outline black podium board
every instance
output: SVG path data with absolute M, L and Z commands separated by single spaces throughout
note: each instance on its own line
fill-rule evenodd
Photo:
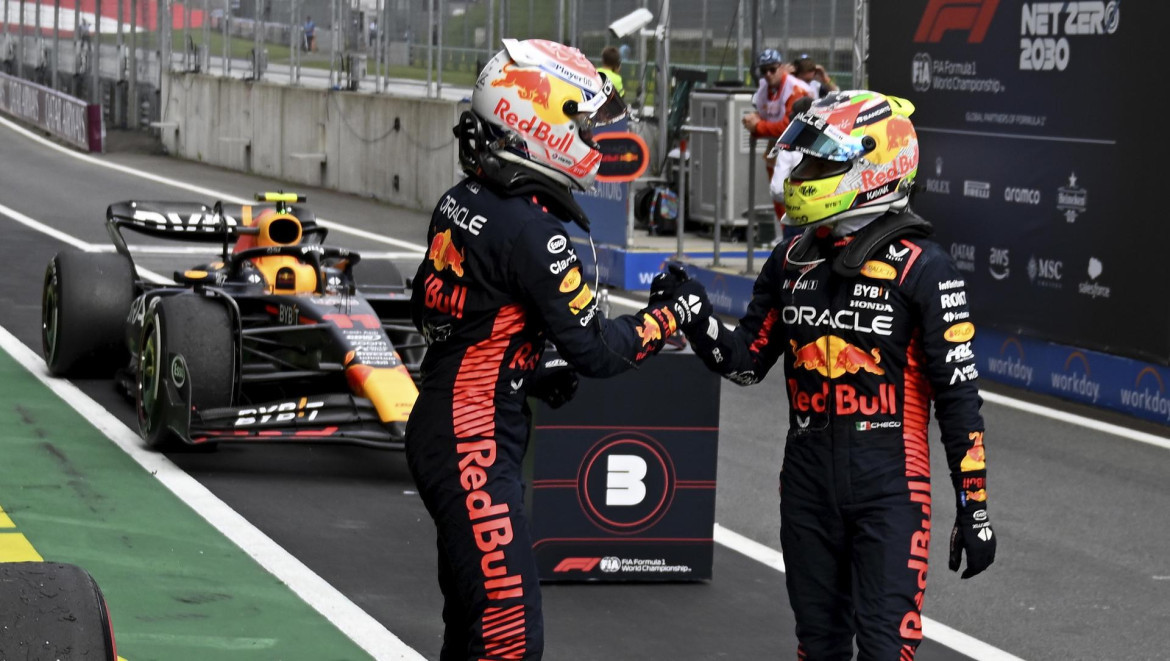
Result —
M 637 369 L 607 380 L 583 379 L 575 399 L 558 410 L 536 403 L 530 451 L 528 506 L 541 581 L 670 581 L 711 579 L 712 565 L 720 383 L 689 350 L 666 350 Z

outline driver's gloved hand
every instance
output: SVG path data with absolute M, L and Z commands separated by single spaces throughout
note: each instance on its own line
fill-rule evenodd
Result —
M 579 384 L 576 370 L 561 357 L 545 357 L 538 365 L 536 370 L 531 378 L 531 384 L 527 390 L 527 395 L 539 399 L 552 408 L 558 408 L 573 399 Z
M 997 540 L 993 532 L 987 510 L 986 474 L 985 470 L 963 471 L 953 476 L 953 481 L 957 494 L 957 515 L 950 539 L 949 570 L 958 571 L 962 563 L 962 553 L 966 551 L 966 568 L 961 575 L 962 580 L 972 577 L 988 568 L 995 559 Z

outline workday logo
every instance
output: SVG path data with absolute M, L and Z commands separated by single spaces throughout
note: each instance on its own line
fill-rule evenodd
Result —
M 1065 360 L 1062 373 L 1050 373 L 1051 386 L 1054 390 L 1075 396 L 1076 398 L 1094 403 L 1098 401 L 1101 388 L 1100 383 L 1092 380 L 1090 366 L 1087 358 L 1082 351 L 1073 351 Z
M 1170 422 L 1170 399 L 1165 398 L 1165 386 L 1161 375 L 1155 368 L 1148 366 L 1138 372 L 1132 389 L 1126 388 L 1120 388 L 1120 399 L 1124 406 L 1148 418 L 1153 414 Z M 1151 390 L 1151 385 L 1157 388 Z
M 1001 346 L 999 356 L 989 358 L 987 372 L 1006 381 L 1027 385 L 1032 383 L 1034 372 L 1034 368 L 1026 362 L 1026 358 L 1024 350 L 1018 339 L 1010 336 Z

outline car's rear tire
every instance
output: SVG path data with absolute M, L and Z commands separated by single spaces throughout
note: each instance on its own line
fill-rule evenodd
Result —
M 173 361 L 167 357 L 173 354 L 181 355 L 186 365 L 181 378 L 188 383 L 191 391 L 191 405 L 197 410 L 230 406 L 236 378 L 236 335 L 233 331 L 235 322 L 227 306 L 219 300 L 192 294 L 181 294 L 162 298 L 150 309 L 143 324 L 137 373 L 136 404 L 141 434 L 149 447 L 160 450 L 177 449 L 187 444 L 166 423 L 164 413 L 170 402 L 165 400 L 168 392 L 166 380 L 175 378 Z M 201 443 L 199 447 L 214 448 L 214 443 Z
M 114 661 L 116 657 L 115 644 L 104 597 L 96 582 L 88 572 L 75 565 L 46 562 L 0 563 L 0 612 L 4 613 L 5 625 L 0 636 L 0 658 L 75 659 L 83 658 L 98 661 Z
M 126 363 L 128 355 L 124 337 L 127 314 L 134 297 L 135 286 L 133 264 L 121 254 L 60 251 L 50 262 L 46 270 L 42 294 L 42 349 L 50 373 L 56 376 L 72 376 L 109 370 Z

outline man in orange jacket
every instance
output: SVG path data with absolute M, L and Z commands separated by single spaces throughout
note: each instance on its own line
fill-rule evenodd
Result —
M 756 61 L 759 77 L 759 88 L 752 99 L 757 111 L 746 113 L 741 122 L 754 138 L 768 138 L 768 143 L 763 149 L 768 177 L 770 181 L 774 171 L 774 159 L 766 158 L 773 144 L 789 125 L 793 105 L 799 98 L 812 95 L 809 85 L 790 73 L 779 52 L 769 48 L 760 52 Z M 779 220 L 785 211 L 782 203 L 774 202 L 776 216 Z

